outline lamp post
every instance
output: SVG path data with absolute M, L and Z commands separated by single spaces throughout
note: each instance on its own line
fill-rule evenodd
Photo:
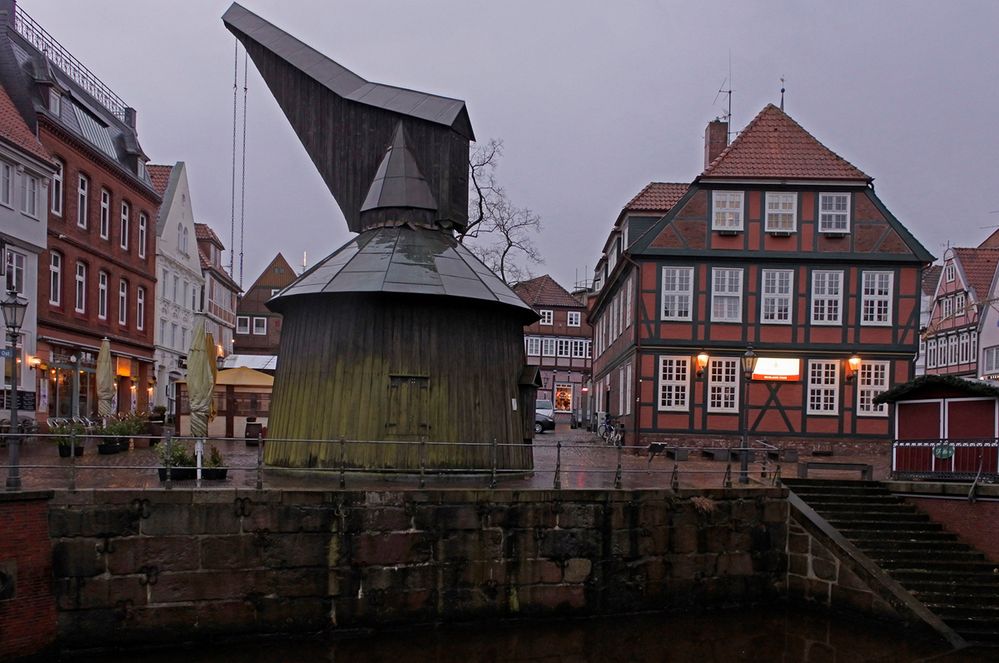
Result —
M 0 305 L 7 330 L 10 349 L 11 375 L 10 418 L 10 427 L 11 439 L 9 445 L 9 469 L 6 484 L 7 490 L 19 490 L 21 486 L 19 467 L 20 438 L 18 434 L 17 405 L 18 370 L 17 361 L 18 356 L 17 347 L 17 341 L 24 319 L 28 304 L 27 299 L 21 296 L 15 290 L 9 290 L 6 296 Z
M 740 469 L 739 484 L 748 484 L 749 448 L 748 444 L 749 410 L 749 386 L 752 379 L 752 374 L 758 358 L 750 344 L 741 359 L 744 379 L 742 405 L 742 447 L 740 451 Z

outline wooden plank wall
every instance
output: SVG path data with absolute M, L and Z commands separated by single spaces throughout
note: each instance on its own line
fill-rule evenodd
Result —
M 419 469 L 419 446 L 410 421 L 399 431 L 400 417 L 392 413 L 393 403 L 425 403 L 426 412 L 406 415 L 425 417 L 427 467 L 488 469 L 491 465 L 491 442 L 522 443 L 530 408 L 519 402 L 515 412 L 511 401 L 519 398 L 519 377 L 524 363 L 523 326 L 512 309 L 444 297 L 377 293 L 304 296 L 287 301 L 275 379 L 265 459 L 268 464 L 293 467 L 338 467 L 341 449 L 337 443 L 280 441 L 285 440 L 369 440 L 347 446 L 347 464 L 355 468 Z M 499 447 L 499 468 L 530 469 L 533 463 L 529 447 Z M 412 389 L 419 389 L 424 377 L 430 388 L 425 396 L 400 396 L 398 378 L 393 390 L 393 378 L 414 377 Z M 469 442 L 484 446 L 457 446 Z

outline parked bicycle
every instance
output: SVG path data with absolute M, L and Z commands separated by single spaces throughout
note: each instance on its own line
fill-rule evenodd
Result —
M 618 421 L 616 416 L 607 414 L 604 421 L 600 426 L 598 432 L 599 437 L 606 443 L 618 446 L 623 444 L 624 435 L 623 424 Z

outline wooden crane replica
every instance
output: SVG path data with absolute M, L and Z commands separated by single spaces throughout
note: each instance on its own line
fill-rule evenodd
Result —
M 222 17 L 225 25 L 245 47 L 325 181 L 356 236 L 271 299 L 268 307 L 284 316 L 264 460 L 271 465 L 289 467 L 338 467 L 411 471 L 423 466 L 482 471 L 492 467 L 495 440 L 498 469 L 531 469 L 531 448 L 519 444 L 532 437 L 535 382 L 524 366 L 523 326 L 539 318 L 515 293 L 454 238 L 454 231 L 467 225 L 468 149 L 474 133 L 463 101 L 367 81 L 239 5 L 234 3 Z

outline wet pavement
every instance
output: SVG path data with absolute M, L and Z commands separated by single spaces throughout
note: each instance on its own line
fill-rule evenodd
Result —
M 592 432 L 561 425 L 556 430 L 535 437 L 533 473 L 497 474 L 495 487 L 509 489 L 554 489 L 557 477 L 560 489 L 590 489 L 613 488 L 618 484 L 625 489 L 665 489 L 676 483 L 681 488 L 721 488 L 730 480 L 733 486 L 739 487 L 739 460 L 711 460 L 692 449 L 688 460 L 678 461 L 660 454 L 650 461 L 645 450 L 619 449 L 604 443 Z M 111 455 L 98 455 L 94 440 L 87 440 L 82 458 L 59 458 L 56 445 L 46 438 L 36 438 L 21 446 L 21 473 L 23 489 L 105 488 L 120 489 L 156 489 L 164 487 L 156 472 L 160 464 L 155 450 L 141 439 L 132 444 L 138 448 Z M 201 481 L 201 489 L 254 489 L 260 481 L 263 488 L 339 489 L 341 472 L 258 468 L 258 447 L 246 445 L 243 440 L 214 440 L 229 470 L 225 481 Z M 427 487 L 484 488 L 492 484 L 492 475 L 456 476 L 427 471 L 422 478 L 418 474 L 394 475 L 347 472 L 342 475 L 345 489 L 356 490 Z M 783 477 L 796 475 L 796 463 L 763 462 L 763 454 L 758 452 L 748 471 L 749 487 L 771 487 L 778 470 Z M 807 460 L 865 463 L 873 466 L 875 479 L 886 479 L 890 460 L 887 452 L 877 456 L 854 456 L 838 455 L 833 458 L 800 457 Z M 809 476 L 833 478 L 860 478 L 857 472 L 811 472 Z M 175 487 L 194 487 L 196 481 L 173 481 Z M 0 449 L 0 464 L 7 465 L 7 449 Z M 6 479 L 7 467 L 0 467 L 0 480 Z

